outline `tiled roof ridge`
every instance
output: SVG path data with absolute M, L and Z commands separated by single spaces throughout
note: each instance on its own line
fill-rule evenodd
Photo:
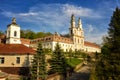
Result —
M 35 54 L 35 51 L 33 49 L 22 44 L 0 44 L 0 54 Z
M 64 42 L 69 43 L 73 43 L 72 39 L 68 38 L 69 37 L 64 37 L 56 35 L 50 35 L 52 36 L 48 36 L 44 37 L 31 40 L 31 43 L 33 41 L 34 42 L 35 40 L 35 43 L 40 41 L 41 40 L 42 42 L 49 41 L 47 42 L 51 41 Z
M 89 46 L 93 47 L 100 48 L 100 45 L 87 41 L 84 42 L 85 46 Z

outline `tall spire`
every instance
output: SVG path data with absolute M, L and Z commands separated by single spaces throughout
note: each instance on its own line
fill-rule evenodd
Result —
M 80 18 L 78 18 L 78 29 L 79 27 L 82 31 L 82 23 Z
M 71 19 L 71 21 L 75 21 L 75 17 L 74 14 L 72 14 Z
M 75 19 L 74 14 L 72 14 L 71 19 L 71 27 L 75 27 Z

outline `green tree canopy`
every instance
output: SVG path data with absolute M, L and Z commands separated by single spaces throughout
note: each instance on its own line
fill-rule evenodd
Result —
M 115 10 L 112 17 L 111 16 L 111 21 L 109 25 L 109 29 L 108 27 L 109 31 L 108 32 L 109 36 L 107 37 L 109 44 L 109 46 L 111 50 L 111 52 L 116 52 L 114 53 L 118 52 L 116 53 L 120 52 L 120 46 L 119 48 L 120 44 L 120 9 L 118 8 L 116 8 L 116 12 Z
M 0 32 L 0 36 L 4 34 L 1 30 Z
M 48 32 L 44 33 L 46 32 L 35 32 L 31 30 L 21 30 L 21 38 L 32 39 L 39 38 L 52 35 L 52 33 Z
M 50 70 L 51 68 L 50 72 L 53 73 L 58 73 L 63 75 L 66 76 L 67 63 L 65 58 L 63 54 L 63 50 L 61 48 L 58 43 L 57 43 L 54 51 L 52 55 L 52 58 L 50 64 L 51 65 Z
M 37 50 L 37 54 L 34 55 L 34 58 L 32 62 L 31 71 L 31 76 L 32 80 L 35 80 L 41 78 L 42 80 L 46 80 L 47 72 L 46 65 L 47 67 L 45 59 L 45 53 L 44 49 L 43 49 L 41 44 L 39 44 Z
M 120 78 L 120 10 L 119 8 L 115 8 L 117 9 L 115 10 L 112 17 L 111 18 L 111 19 L 108 30 L 108 35 L 105 40 L 106 41 L 103 46 L 102 48 L 102 52 L 100 57 L 97 63 L 95 68 L 94 79 L 91 80 L 119 80 Z

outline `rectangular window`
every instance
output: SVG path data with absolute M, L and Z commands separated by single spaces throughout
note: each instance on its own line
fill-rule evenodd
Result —
M 4 57 L 0 57 L 0 64 L 4 64 Z
M 19 64 L 20 64 L 20 57 L 16 57 L 16 63 Z

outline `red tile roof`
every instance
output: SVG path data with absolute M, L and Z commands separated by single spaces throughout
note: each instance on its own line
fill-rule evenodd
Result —
M 30 39 L 20 38 L 20 39 L 23 45 L 24 44 L 28 44 L 29 46 L 30 42 Z
M 47 36 L 43 38 L 39 38 L 32 40 L 31 39 L 31 44 L 35 44 L 41 42 L 50 42 L 54 41 L 59 42 L 68 43 L 72 44 L 73 42 L 70 38 L 58 36 L 59 35 L 54 35 L 50 36 Z
M 95 47 L 96 48 L 100 48 L 100 46 L 94 43 L 89 42 L 85 41 L 84 44 L 86 46 Z
M 20 55 L 25 54 L 35 54 L 35 51 L 31 48 L 25 46 L 21 44 L 0 44 L 0 54 L 6 55 L 11 54 L 22 54 Z

